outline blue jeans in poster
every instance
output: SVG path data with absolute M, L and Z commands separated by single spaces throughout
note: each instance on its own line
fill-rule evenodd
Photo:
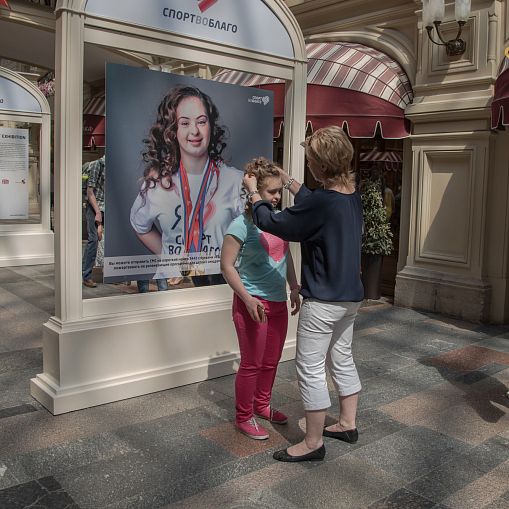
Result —
M 95 213 L 91 205 L 87 202 L 86 208 L 87 230 L 88 238 L 86 243 L 82 261 L 82 273 L 84 281 L 92 279 L 92 270 L 95 263 L 97 253 L 98 239 L 97 225 L 95 222 Z M 104 212 L 101 212 L 102 222 L 104 225 Z
M 149 280 L 139 280 L 137 281 L 138 293 L 148 293 L 149 291 Z M 168 286 L 166 277 L 162 279 L 156 279 L 157 287 L 158 287 L 158 291 L 164 291 L 168 290 Z

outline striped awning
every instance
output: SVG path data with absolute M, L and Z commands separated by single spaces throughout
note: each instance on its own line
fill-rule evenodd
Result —
M 413 93 L 409 80 L 401 66 L 391 58 L 378 50 L 357 43 L 311 43 L 306 45 L 308 57 L 307 79 L 308 85 L 307 118 L 315 129 L 331 124 L 340 125 L 347 124 L 350 136 L 368 138 L 374 136 L 379 125 L 384 138 L 403 138 L 409 135 L 409 123 L 404 117 L 404 108 L 413 101 Z M 284 109 L 284 80 L 229 70 L 222 70 L 213 79 L 220 82 L 255 87 L 275 91 L 275 134 L 278 134 Z
M 83 115 L 100 115 L 105 116 L 105 90 L 97 95 L 85 101 L 83 107 Z
M 375 162 L 384 162 L 387 169 L 396 171 L 397 170 L 401 170 L 402 168 L 403 159 L 399 153 L 395 151 L 390 151 L 382 152 L 375 148 L 370 152 L 361 153 L 359 159 L 360 163 L 364 166 L 368 165 Z
M 85 101 L 83 108 L 83 147 L 105 147 L 105 91 Z
M 504 130 L 506 125 L 509 125 L 509 59 L 505 56 L 499 68 L 498 76 L 494 88 L 494 96 L 491 107 L 491 125 L 492 129 L 497 129 Z

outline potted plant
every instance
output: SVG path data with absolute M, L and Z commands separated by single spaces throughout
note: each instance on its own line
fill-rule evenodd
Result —
M 368 181 L 364 186 L 362 190 L 362 195 L 364 219 L 364 237 L 362 246 L 361 263 L 362 279 L 366 299 L 378 300 L 381 295 L 383 254 L 387 255 L 391 253 L 393 247 L 392 240 L 392 233 L 390 229 L 390 225 L 387 221 L 387 216 L 386 211 L 383 205 L 381 191 L 379 186 L 376 182 Z

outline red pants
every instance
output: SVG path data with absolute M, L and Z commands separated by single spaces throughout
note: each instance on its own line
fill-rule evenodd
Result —
M 239 341 L 241 360 L 235 382 L 236 406 L 236 419 L 239 423 L 247 421 L 253 417 L 253 411 L 257 413 L 265 409 L 270 403 L 272 388 L 286 337 L 288 322 L 288 311 L 286 302 L 273 302 L 257 297 L 265 306 L 266 323 L 255 322 L 251 317 L 243 301 L 235 293 L 233 303 L 233 318 Z

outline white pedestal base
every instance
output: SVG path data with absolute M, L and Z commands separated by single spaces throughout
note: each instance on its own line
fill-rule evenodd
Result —
M 42 264 L 50 264 L 54 263 L 54 235 L 52 231 L 24 231 L 0 232 L 0 267 L 19 266 Z
M 199 313 L 176 316 L 174 311 L 168 311 L 166 316 L 164 310 L 142 311 L 100 319 L 86 318 L 79 321 L 62 323 L 52 318 L 43 327 L 44 373 L 31 380 L 31 394 L 54 415 L 142 395 L 234 373 L 239 364 L 239 349 L 229 303 L 223 302 L 204 306 Z M 290 317 L 289 329 L 282 360 L 292 359 L 295 355 L 295 336 L 297 317 Z

